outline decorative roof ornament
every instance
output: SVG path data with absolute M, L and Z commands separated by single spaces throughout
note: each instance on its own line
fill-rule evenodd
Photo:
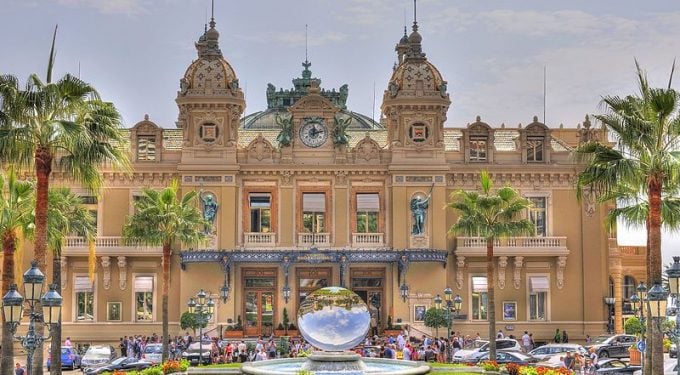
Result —
M 212 0 L 211 13 L 211 18 L 209 24 L 210 27 L 205 29 L 204 33 L 195 44 L 199 58 L 222 58 L 223 56 L 218 44 L 219 34 L 215 27 L 216 24 L 214 16 L 214 0 Z
M 408 37 L 408 41 L 410 45 L 410 50 L 408 50 L 406 54 L 406 58 L 411 60 L 416 59 L 424 59 L 426 55 L 422 51 L 422 46 L 421 44 L 422 40 L 422 36 L 418 33 L 417 14 L 417 0 L 414 0 L 414 19 L 412 29 L 412 33 Z

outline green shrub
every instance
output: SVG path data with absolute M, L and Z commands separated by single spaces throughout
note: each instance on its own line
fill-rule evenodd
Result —
M 642 333 L 643 327 L 640 321 L 637 317 L 633 317 L 626 319 L 626 320 L 624 324 L 624 330 L 626 334 L 636 335 L 640 335 Z

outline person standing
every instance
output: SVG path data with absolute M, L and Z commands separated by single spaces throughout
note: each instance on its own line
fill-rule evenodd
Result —
M 499 329 L 497 335 L 497 339 L 502 339 L 504 338 L 504 334 L 503 334 L 502 330 Z
M 68 347 L 72 347 L 72 343 L 70 339 L 70 337 L 67 337 L 64 343 L 64 346 Z
M 569 338 L 568 335 L 566 331 L 563 331 L 562 334 L 562 343 L 567 343 L 569 342 Z
M 554 342 L 557 343 L 561 343 L 561 334 L 559 328 L 557 328 L 554 337 Z
M 25 375 L 25 370 L 22 368 L 20 363 L 16 363 L 15 368 L 15 375 Z
M 531 350 L 531 339 L 528 333 L 528 331 L 524 331 L 524 335 L 522 337 L 522 345 L 525 353 L 529 353 Z

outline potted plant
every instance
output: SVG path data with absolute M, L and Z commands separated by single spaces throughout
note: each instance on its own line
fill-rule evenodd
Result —
M 288 335 L 291 336 L 299 336 L 299 333 L 297 327 L 292 323 L 290 323 L 288 327 Z
M 643 326 L 640 320 L 636 317 L 632 317 L 625 320 L 624 326 L 624 330 L 626 334 L 633 334 L 640 337 L 643 329 Z M 642 359 L 642 353 L 637 349 L 637 345 L 633 344 L 628 350 L 630 359 L 630 365 L 641 365 Z
M 288 309 L 284 307 L 283 310 L 283 319 L 282 317 L 283 328 L 285 332 L 284 333 L 285 336 L 288 336 L 288 330 L 290 322 L 287 310 Z
M 400 327 L 397 327 L 393 325 L 392 318 L 391 316 L 388 316 L 387 321 L 387 325 L 383 332 L 385 336 L 395 336 L 395 337 L 402 333 Z
M 275 336 L 280 337 L 284 336 L 285 335 L 287 330 L 284 327 L 283 323 L 281 321 L 276 328 L 274 334 Z
M 237 323 L 234 325 L 227 326 L 227 327 L 224 333 L 224 337 L 227 338 L 242 338 L 243 336 L 243 329 L 242 325 L 241 316 L 239 315 L 237 319 Z

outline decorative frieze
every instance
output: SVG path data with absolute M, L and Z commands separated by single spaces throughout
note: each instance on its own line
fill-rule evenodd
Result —
M 549 188 L 572 188 L 575 181 L 576 175 L 571 172 L 562 172 L 558 171 L 550 172 L 543 171 L 539 172 L 496 172 L 492 170 L 490 174 L 495 183 L 499 185 L 509 185 L 518 188 L 532 188 L 536 187 Z M 469 189 L 467 188 L 476 188 L 479 183 L 479 172 L 458 172 L 448 174 L 446 180 L 449 187 Z

